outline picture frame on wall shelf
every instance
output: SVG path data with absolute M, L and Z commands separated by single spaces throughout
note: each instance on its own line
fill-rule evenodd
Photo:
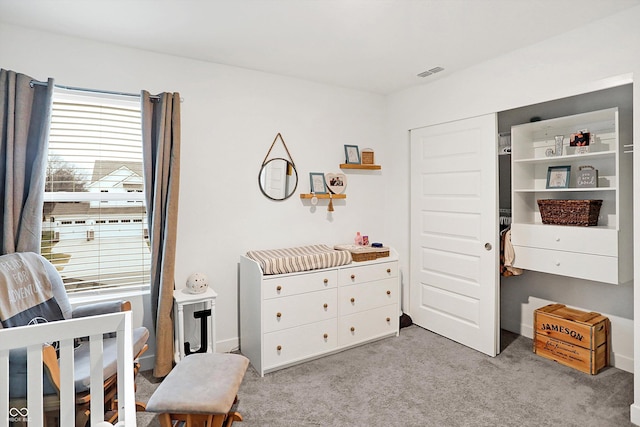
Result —
M 312 172 L 309 174 L 310 178 L 310 192 L 316 194 L 327 194 L 328 192 L 325 180 L 325 173 L 316 173 Z
M 552 166 L 548 167 L 546 186 L 547 189 L 558 189 L 569 188 L 569 185 L 571 166 L 569 165 L 565 166 Z
M 361 159 L 359 150 L 358 146 L 354 145 L 344 145 L 345 153 L 345 159 L 346 164 L 361 164 Z

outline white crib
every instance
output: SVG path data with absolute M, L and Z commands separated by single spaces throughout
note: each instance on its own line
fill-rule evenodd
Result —
M 7 427 L 14 422 L 26 421 L 29 426 L 43 426 L 45 418 L 43 399 L 43 344 L 59 341 L 60 395 L 59 426 L 74 426 L 76 413 L 74 379 L 74 339 L 89 336 L 91 367 L 91 383 L 90 422 L 91 426 L 111 425 L 104 422 L 103 357 L 103 334 L 115 332 L 117 337 L 118 415 L 117 426 L 136 427 L 135 393 L 134 382 L 131 312 L 124 311 L 115 313 L 13 328 L 0 329 L 0 427 Z M 27 403 L 25 408 L 12 408 L 9 401 L 9 350 L 27 348 Z

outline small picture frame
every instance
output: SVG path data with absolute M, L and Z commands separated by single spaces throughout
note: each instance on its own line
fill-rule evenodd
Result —
M 569 185 L 571 166 L 567 165 L 568 166 L 550 166 L 548 169 L 546 184 L 546 189 L 553 189 L 568 188 Z
M 345 151 L 345 162 L 348 164 L 361 164 L 361 160 L 358 146 L 354 145 L 344 145 Z
M 316 194 L 327 194 L 328 192 L 325 180 L 325 176 L 324 173 L 313 173 L 313 172 L 309 174 L 310 176 L 310 192 Z
M 575 147 L 575 154 L 582 154 L 589 153 L 590 149 L 589 147 L 591 138 L 591 133 L 586 131 L 580 131 L 570 135 L 570 147 Z

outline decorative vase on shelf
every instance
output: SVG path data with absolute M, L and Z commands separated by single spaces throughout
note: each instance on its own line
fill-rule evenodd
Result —
M 562 135 L 559 135 L 555 136 L 555 156 L 562 156 L 563 154 L 563 146 L 564 136 Z

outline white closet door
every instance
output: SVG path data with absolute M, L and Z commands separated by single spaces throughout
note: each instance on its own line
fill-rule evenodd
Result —
M 496 114 L 411 130 L 411 240 L 410 313 L 415 324 L 494 357 L 499 351 L 499 269 L 497 143 Z

